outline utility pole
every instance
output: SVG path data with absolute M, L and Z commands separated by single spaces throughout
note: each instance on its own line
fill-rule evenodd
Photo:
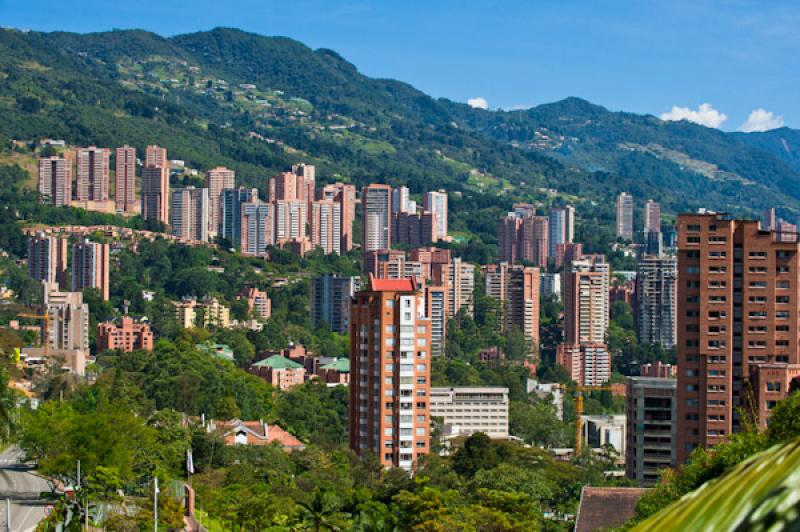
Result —
M 11 525 L 12 520 L 11 513 L 11 503 L 10 498 L 6 498 L 6 527 L 9 532 L 13 531 L 12 530 Z
M 157 475 L 154 479 L 154 532 L 158 532 L 158 497 L 159 491 L 158 484 L 158 480 Z

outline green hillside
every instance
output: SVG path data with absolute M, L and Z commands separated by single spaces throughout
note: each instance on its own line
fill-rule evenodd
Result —
M 704 206 L 721 210 L 754 210 L 775 205 L 790 213 L 800 212 L 800 175 L 789 163 L 766 147 L 749 146 L 727 134 L 684 123 L 665 123 L 652 117 L 610 112 L 576 98 L 519 112 L 488 112 L 430 97 L 402 82 L 368 78 L 332 50 L 313 50 L 291 39 L 256 35 L 228 28 L 167 38 L 139 30 L 84 34 L 0 31 L 0 136 L 20 140 L 61 138 L 74 145 L 91 144 L 114 146 L 129 143 L 140 149 L 153 142 L 167 146 L 170 155 L 202 170 L 220 164 L 235 168 L 242 183 L 265 188 L 266 177 L 300 160 L 317 164 L 323 180 L 346 179 L 360 185 L 374 180 L 408 185 L 414 193 L 442 186 L 452 192 L 452 230 L 479 235 L 484 242 L 493 242 L 496 216 L 516 200 L 550 203 L 574 200 L 585 223 L 606 225 L 612 216 L 611 197 L 622 190 L 661 200 L 667 212 Z

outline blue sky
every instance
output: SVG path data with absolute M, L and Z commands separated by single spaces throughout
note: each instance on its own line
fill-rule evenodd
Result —
M 747 0 L 709 1 L 550 0 L 506 1 L 407 0 L 381 1 L 264 0 L 242 1 L 96 0 L 58 1 L 0 0 L 0 24 L 37 30 L 100 31 L 115 28 L 144 28 L 167 36 L 228 25 L 263 34 L 289 36 L 314 47 L 333 48 L 369 76 L 401 79 L 432 95 L 462 101 L 483 97 L 491 108 L 527 107 L 576 95 L 612 109 L 690 119 L 727 130 L 737 130 L 747 121 L 750 129 L 766 129 L 782 124 L 800 129 L 800 2 L 794 1 Z

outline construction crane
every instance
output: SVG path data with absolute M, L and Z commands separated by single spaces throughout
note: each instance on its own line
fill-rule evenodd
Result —
M 49 336 L 50 332 L 49 324 L 51 319 L 48 312 L 43 313 L 45 314 L 21 313 L 17 314 L 17 318 L 24 318 L 42 320 L 44 323 L 44 329 L 42 332 L 42 338 L 43 342 L 44 354 L 46 357 L 49 356 L 50 342 Z
M 575 445 L 575 454 L 576 456 L 581 452 L 582 446 L 582 428 L 583 406 L 583 391 L 612 391 L 612 386 L 596 386 L 590 385 L 586 386 L 578 385 L 576 389 L 575 400 L 575 410 L 576 414 L 575 429 L 575 434 L 576 438 Z

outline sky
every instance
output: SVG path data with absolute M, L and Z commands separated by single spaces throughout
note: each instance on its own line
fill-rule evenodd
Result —
M 431 95 L 491 108 L 525 108 L 575 95 L 611 109 L 650 114 L 667 119 L 685 119 L 726 130 L 760 131 L 782 126 L 800 128 L 800 8 L 799 0 L 615 0 L 483 0 L 393 0 L 389 1 L 327 0 L 180 0 L 57 0 L 0 0 L 0 25 L 43 31 L 93 32 L 121 28 L 141 28 L 167 36 L 227 26 L 267 35 L 291 36 L 313 48 L 333 48 L 368 76 L 400 79 Z

